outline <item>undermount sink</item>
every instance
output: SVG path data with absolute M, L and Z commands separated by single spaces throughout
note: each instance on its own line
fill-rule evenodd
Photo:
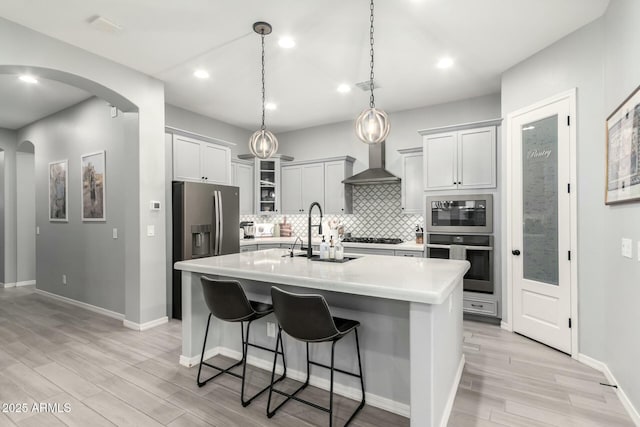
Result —
M 311 255 L 313 256 L 309 259 L 312 261 L 328 262 L 335 263 L 342 263 L 353 260 L 358 258 L 359 257 L 345 256 L 344 256 L 342 260 L 332 259 L 320 259 L 320 255 Z M 299 254 L 294 255 L 294 257 L 307 257 L 307 256 L 307 253 Z M 288 255 L 283 255 L 286 256 L 290 256 Z

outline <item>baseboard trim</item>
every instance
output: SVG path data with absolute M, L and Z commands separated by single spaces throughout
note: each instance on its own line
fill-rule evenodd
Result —
M 448 396 L 446 404 L 444 409 L 442 418 L 440 424 L 441 427 L 447 427 L 449 420 L 453 407 L 455 399 L 461 379 L 466 361 L 464 353 L 462 355 L 456 374 L 454 382 Z
M 38 294 L 82 308 L 100 314 L 104 315 L 111 318 L 119 320 L 123 320 L 126 315 L 119 313 L 96 306 L 83 302 L 49 292 L 36 288 L 35 291 Z
M 2 288 L 9 288 L 16 287 L 16 283 L 2 283 Z
M 22 281 L 16 282 L 15 286 L 18 287 L 25 286 L 36 285 L 36 280 L 30 280 L 26 281 Z
M 399 402 L 367 392 L 365 394 L 367 404 L 408 418 L 410 417 L 410 405 Z M 221 355 L 232 358 L 237 360 L 242 358 L 242 353 L 238 351 L 223 347 L 215 347 L 205 352 L 205 360 L 217 355 Z M 360 389 L 346 386 L 334 382 L 334 392 L 339 395 L 355 400 L 361 400 L 361 394 Z M 264 370 L 271 371 L 274 362 L 261 359 L 250 355 L 247 359 L 247 364 Z M 330 387 L 330 380 L 311 375 L 309 382 L 312 386 L 328 391 Z M 180 355 L 180 364 L 184 366 L 191 367 L 198 365 L 200 361 L 200 354 L 191 358 Z M 288 368 L 287 371 L 287 377 L 301 382 L 306 379 L 306 373 Z M 282 374 L 282 368 L 279 364 L 276 368 L 276 374 Z
M 502 321 L 501 320 L 500 325 L 501 329 L 506 330 L 511 332 L 513 331 L 511 325 L 509 323 Z
M 583 354 L 579 352 L 577 360 L 586 365 L 603 373 L 609 382 L 617 385 L 616 392 L 622 403 L 635 425 L 640 427 L 640 414 L 619 384 L 610 370 L 607 364 Z
M 168 318 L 169 317 L 165 316 L 160 318 L 147 322 L 141 324 L 137 323 L 124 319 L 123 320 L 123 326 L 130 329 L 137 331 L 142 332 L 161 325 L 168 323 Z M 199 358 L 198 361 L 199 363 Z

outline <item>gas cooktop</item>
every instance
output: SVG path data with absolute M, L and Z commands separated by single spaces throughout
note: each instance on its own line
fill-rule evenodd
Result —
M 346 237 L 341 241 L 345 242 L 358 243 L 363 243 L 386 244 L 399 244 L 403 242 L 402 239 L 396 238 L 382 238 L 360 237 Z

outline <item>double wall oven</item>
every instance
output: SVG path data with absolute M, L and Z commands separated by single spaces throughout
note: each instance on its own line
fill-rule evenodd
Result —
M 435 196 L 427 198 L 427 256 L 431 258 L 468 260 L 472 265 L 464 278 L 463 285 L 465 291 L 494 294 L 493 214 L 493 195 L 455 195 L 453 196 Z

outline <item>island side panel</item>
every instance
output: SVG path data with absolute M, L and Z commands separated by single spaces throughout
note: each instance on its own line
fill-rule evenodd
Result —
M 449 417 L 451 392 L 454 397 L 458 381 L 457 374 L 462 358 L 462 341 L 463 337 L 462 320 L 462 281 L 442 304 L 431 305 L 411 302 L 410 311 L 410 342 L 411 353 L 410 357 L 411 373 L 411 427 L 434 427 L 443 425 L 444 417 Z

